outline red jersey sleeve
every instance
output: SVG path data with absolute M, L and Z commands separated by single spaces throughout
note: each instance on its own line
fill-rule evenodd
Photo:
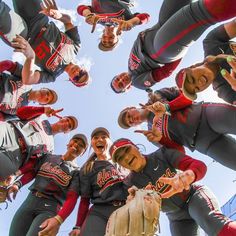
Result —
M 90 198 L 88 198 L 82 197 L 80 201 L 77 217 L 77 219 L 76 226 L 77 226 L 81 227 L 87 215 L 89 208 L 90 202 Z
M 39 107 L 27 106 L 23 106 L 25 107 L 18 108 L 16 114 L 21 120 L 29 120 L 37 117 L 43 114 L 44 114 L 44 107 Z
M 148 22 L 150 18 L 150 15 L 146 13 L 140 13 L 142 14 L 138 14 L 134 17 L 138 17 L 140 21 L 140 24 L 144 24 Z
M 181 60 L 180 58 L 179 60 L 169 63 L 167 63 L 163 66 L 155 69 L 152 71 L 153 79 L 157 82 L 159 82 L 164 79 L 170 76 L 179 64 Z
M 199 180 L 203 178 L 205 176 L 207 169 L 207 167 L 202 161 L 194 159 L 186 155 L 185 155 L 181 161 L 180 161 L 178 165 L 178 169 L 183 170 L 181 171 L 192 170 L 195 174 L 195 178 L 194 182 Z
M 63 220 L 64 222 L 66 218 L 70 215 L 74 208 L 76 204 L 77 200 L 79 196 L 76 192 L 72 191 L 69 191 L 67 194 L 67 196 L 65 201 L 62 207 L 58 213 L 57 215 L 59 215 Z
M 83 11 L 87 9 L 91 11 L 92 13 L 91 7 L 89 6 L 83 5 L 79 5 L 77 8 L 77 13 L 82 16 L 83 16 Z
M 186 97 L 181 93 L 179 96 L 167 104 L 169 105 L 171 111 L 175 111 L 181 109 L 182 109 L 193 104 L 193 103 L 194 102 Z

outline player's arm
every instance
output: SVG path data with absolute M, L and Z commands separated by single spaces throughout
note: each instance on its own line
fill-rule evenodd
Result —
M 62 109 L 55 110 L 50 107 L 39 107 L 29 106 L 25 106 L 17 109 L 17 111 L 16 115 L 22 120 L 29 120 L 37 117 L 43 114 L 47 115 L 48 117 L 55 116 L 59 118 L 63 118 L 56 113 L 63 111 L 63 107 Z
M 61 13 L 63 12 L 59 11 L 57 6 L 55 0 L 43 0 L 42 2 L 43 4 L 41 5 L 42 9 L 40 13 L 41 13 L 56 20 L 57 20 L 61 21 L 64 25 L 66 31 L 71 29 L 74 28 L 71 17 L 67 14 Z
M 7 197 L 7 199 L 11 202 L 13 200 L 15 200 L 17 194 L 20 189 L 21 188 L 25 185 L 27 184 L 34 179 L 36 175 L 36 172 L 33 168 L 32 170 L 27 172 L 28 173 L 23 174 L 23 175 L 20 179 L 13 183 L 13 185 L 10 185 L 12 186 L 8 188 Z M 12 199 L 11 197 L 12 194 Z
M 21 52 L 26 58 L 23 68 L 21 72 L 22 78 L 22 83 L 26 85 L 36 84 L 39 82 L 40 76 L 39 72 L 34 70 L 35 55 L 34 51 L 30 45 L 27 40 L 25 40 L 22 36 L 18 35 L 15 35 L 17 36 L 13 39 L 12 46 L 14 48 L 14 52 Z

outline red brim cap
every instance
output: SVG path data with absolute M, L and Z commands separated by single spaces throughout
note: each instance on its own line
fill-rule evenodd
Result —
M 186 89 L 184 85 L 185 85 L 186 75 L 185 69 L 181 69 L 183 70 L 180 70 L 176 76 L 175 81 L 176 79 L 176 83 L 179 89 L 181 90 L 185 97 L 189 98 L 191 100 L 195 100 L 197 97 L 196 92 L 195 94 L 189 93 Z
M 109 151 L 110 153 L 111 159 L 112 157 L 113 162 L 116 162 L 117 161 L 114 157 L 115 152 L 119 149 L 123 147 L 130 146 L 136 146 L 135 144 L 128 139 L 119 139 L 113 143 Z

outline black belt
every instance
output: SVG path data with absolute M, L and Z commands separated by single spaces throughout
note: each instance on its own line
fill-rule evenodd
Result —
M 49 195 L 43 193 L 38 191 L 31 191 L 32 194 L 37 197 L 41 198 L 52 199 Z

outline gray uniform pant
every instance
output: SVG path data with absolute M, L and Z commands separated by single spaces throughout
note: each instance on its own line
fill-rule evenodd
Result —
M 161 9 L 161 14 L 160 18 L 161 22 L 161 26 L 157 23 L 155 31 L 150 34 L 145 34 L 144 44 L 145 52 L 154 60 L 161 63 L 167 63 L 172 62 L 184 57 L 190 45 L 200 37 L 208 27 L 218 22 L 235 17 L 236 15 L 236 5 L 234 0 L 203 0 L 191 1 L 190 5 L 187 2 L 177 1 L 175 3 L 168 1 L 164 1 L 165 8 Z M 177 11 L 175 14 L 176 8 L 170 5 L 177 4 Z M 214 17 L 210 14 L 216 13 Z M 168 11 L 168 4 L 171 8 Z M 221 5 L 221 11 L 218 11 Z M 164 16 L 166 14 L 169 18 Z
M 200 236 L 199 226 L 206 232 L 208 236 L 217 236 L 223 227 L 224 225 L 228 224 L 231 220 L 222 214 L 220 210 L 219 205 L 215 196 L 206 186 L 201 186 L 194 193 L 184 209 L 180 209 L 176 211 L 168 213 L 167 214 L 170 224 L 171 236 Z
M 23 156 L 20 149 L 18 142 L 18 137 L 19 137 L 15 130 L 14 126 L 6 122 L 0 122 L 0 129 L 1 133 L 0 138 L 0 180 L 3 180 L 18 170 L 19 168 L 23 163 Z
M 39 226 L 47 219 L 52 217 L 56 215 L 58 211 L 60 206 L 57 201 L 52 200 L 40 197 L 37 197 L 30 193 L 27 198 L 20 207 L 15 214 L 12 221 L 10 228 L 9 236 L 34 236 L 38 235 L 38 232 L 42 230 Z
M 201 122 L 197 132 L 197 135 L 195 139 L 195 148 L 200 152 L 209 156 L 226 167 L 236 170 L 236 160 L 235 156 L 236 152 L 236 140 L 227 134 L 232 134 L 236 135 L 236 107 L 230 105 L 224 104 L 204 104 L 203 107 Z
M 44 26 L 49 22 L 49 18 L 42 14 L 38 14 L 41 10 L 41 5 L 40 7 L 41 0 L 29 0 L 31 1 L 23 0 L 13 0 L 14 9 L 15 11 L 11 10 L 2 0 L 0 0 L 0 35 L 3 40 L 9 45 L 13 38 L 18 34 L 22 36 L 27 39 L 29 38 L 33 38 L 39 33 L 43 26 Z
M 81 231 L 80 236 L 90 236 L 94 235 L 99 236 L 104 236 L 105 234 L 106 225 L 109 218 L 112 213 L 120 207 L 106 204 L 96 204 L 98 205 L 93 205 L 90 209 L 88 214 L 83 224 Z

